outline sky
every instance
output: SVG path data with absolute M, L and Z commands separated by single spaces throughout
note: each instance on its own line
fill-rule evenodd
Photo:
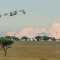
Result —
M 13 35 L 19 37 L 24 36 L 33 37 L 37 35 L 44 35 L 51 36 L 57 38 L 59 38 L 60 36 L 60 0 L 7 0 L 3 1 L 5 0 L 0 0 L 0 13 L 2 16 L 0 19 L 0 37 L 8 35 L 12 36 Z M 8 13 L 8 15 L 11 11 L 12 13 L 14 11 L 18 11 L 18 14 L 16 16 L 10 17 L 9 15 L 7 16 L 3 16 L 4 13 Z M 19 10 L 23 10 L 22 9 L 26 11 L 26 14 L 23 14 L 19 12 Z

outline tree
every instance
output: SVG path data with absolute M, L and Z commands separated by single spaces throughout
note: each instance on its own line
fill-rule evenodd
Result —
M 36 41 L 38 41 L 43 37 L 39 36 L 34 37 L 38 40 Z
M 11 37 L 10 36 L 6 36 L 4 37 L 11 40 Z
M 43 40 L 45 41 L 51 38 L 47 36 L 42 36 Z
M 11 37 L 12 39 L 16 41 L 20 40 L 19 39 L 18 37 L 12 36 Z
M 2 38 L 0 38 L 0 43 L 3 49 L 4 49 L 5 55 L 6 57 L 6 54 L 8 46 L 12 44 L 13 43 L 15 42 L 8 39 Z
M 25 39 L 27 42 L 28 37 L 24 36 L 22 37 L 21 38 L 21 39 Z
M 53 41 L 55 41 L 55 37 L 51 37 L 49 38 Z

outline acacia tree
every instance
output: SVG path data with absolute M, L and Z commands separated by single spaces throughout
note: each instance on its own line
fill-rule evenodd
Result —
M 43 37 L 39 36 L 34 37 L 38 40 L 36 41 L 38 41 Z
M 11 37 L 10 36 L 6 36 L 4 37 L 11 40 Z
M 26 42 L 28 38 L 29 37 L 24 36 L 22 37 L 21 38 L 21 39 L 25 39 Z
M 4 49 L 5 55 L 6 56 L 7 49 L 9 45 L 10 45 L 15 41 L 12 41 L 8 39 L 0 38 L 0 43 L 3 49 Z
M 47 36 L 42 36 L 43 40 L 46 41 L 51 38 Z
M 11 37 L 12 39 L 18 41 L 20 39 L 18 37 L 12 36 Z

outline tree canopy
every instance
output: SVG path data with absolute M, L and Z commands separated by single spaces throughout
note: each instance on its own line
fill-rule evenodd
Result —
M 39 36 L 34 37 L 38 40 L 36 41 L 38 41 L 43 37 Z
M 21 37 L 21 39 L 23 39 L 27 40 L 29 38 L 25 36 Z
M 6 57 L 6 52 L 9 44 L 10 45 L 15 42 L 8 39 L 2 38 L 0 38 L 0 43 L 3 49 L 4 49 L 5 55 Z
M 12 38 L 9 36 L 5 36 L 5 38 L 10 39 Z

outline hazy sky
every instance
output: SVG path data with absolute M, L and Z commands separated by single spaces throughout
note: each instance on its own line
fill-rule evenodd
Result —
M 7 13 L 9 14 L 9 12 L 17 10 L 18 12 L 19 13 L 15 16 L 11 17 L 9 15 L 7 16 L 2 16 L 0 19 L 0 36 L 5 36 L 7 32 L 17 31 L 16 32 L 16 33 L 20 33 L 24 28 L 30 28 L 30 27 L 42 29 L 43 28 L 47 30 L 51 27 L 52 27 L 53 23 L 58 22 L 56 23 L 60 22 L 60 0 L 0 0 L 0 14 L 4 15 L 2 14 Z M 26 15 L 23 14 L 18 11 L 22 9 L 24 9 L 26 11 Z

